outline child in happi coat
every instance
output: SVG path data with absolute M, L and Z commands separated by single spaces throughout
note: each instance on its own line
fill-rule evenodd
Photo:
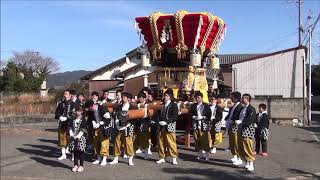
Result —
M 262 147 L 262 152 L 260 155 L 264 156 L 268 156 L 267 149 L 267 143 L 269 136 L 269 120 L 268 115 L 266 109 L 266 105 L 262 103 L 262 104 L 259 105 L 259 112 L 257 115 L 256 123 L 257 125 L 255 136 L 256 145 L 255 149 L 255 153 L 259 154 L 260 150 L 260 143 Z
M 84 170 L 83 165 L 84 157 L 84 153 L 86 146 L 86 137 L 87 133 L 86 128 L 86 124 L 84 116 L 82 115 L 83 111 L 81 107 L 76 107 L 75 112 L 76 112 L 76 116 L 71 125 L 69 129 L 70 142 L 69 147 L 70 147 L 70 151 L 74 153 L 74 166 L 72 169 L 73 172 L 81 172 Z M 79 166 L 78 161 L 80 161 L 80 165 Z

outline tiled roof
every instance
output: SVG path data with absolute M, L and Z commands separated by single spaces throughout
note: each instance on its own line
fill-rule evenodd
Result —
M 262 55 L 263 54 L 220 54 L 222 55 L 218 55 L 220 61 L 221 62 L 219 63 L 224 65 L 233 63 L 241 61 L 245 59 L 251 58 Z
M 286 52 L 295 51 L 300 49 L 304 49 L 307 55 L 307 47 L 303 46 L 299 46 L 297 47 L 291 48 L 278 51 L 270 53 L 262 54 L 251 57 L 245 58 L 244 59 L 233 62 L 228 63 L 230 64 L 230 65 L 244 62 L 249 61 L 255 60 L 258 59 L 267 57 L 272 56 L 279 54 L 286 53 Z
M 117 60 L 98 69 L 87 74 L 81 77 L 80 80 L 88 80 L 93 76 L 100 73 L 105 71 L 111 68 L 116 65 L 120 64 L 126 61 L 126 58 L 124 57 L 122 58 Z
M 121 77 L 125 75 L 130 72 L 134 71 L 142 66 L 140 65 L 142 64 L 138 64 L 132 67 L 127 69 L 127 70 L 114 74 L 114 77 Z
M 123 57 L 119 59 L 110 63 L 111 64 L 108 64 L 100 68 L 85 75 L 80 78 L 80 80 L 88 80 L 93 76 L 100 73 L 113 67 L 120 64 L 124 63 L 126 61 L 126 57 Z M 137 53 L 139 52 L 139 47 L 136 48 L 127 53 L 126 54 L 127 58 L 128 57 L 134 56 Z

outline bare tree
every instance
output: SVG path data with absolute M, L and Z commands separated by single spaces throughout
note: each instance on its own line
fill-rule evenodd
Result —
M 46 77 L 51 73 L 53 73 L 59 70 L 59 65 L 57 61 L 50 57 L 46 57 L 42 55 L 38 52 L 30 50 L 28 50 L 24 52 L 13 52 L 13 57 L 9 58 L 9 61 L 14 62 L 19 68 L 22 72 L 23 73 L 30 73 L 37 76 L 42 76 Z
M 5 62 L 2 60 L 0 60 L 0 69 L 3 69 L 5 65 Z

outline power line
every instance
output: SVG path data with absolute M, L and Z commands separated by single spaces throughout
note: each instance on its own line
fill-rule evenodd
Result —
M 317 18 L 317 20 L 315 22 L 308 27 L 312 27 L 312 29 L 311 29 L 311 34 L 316 26 L 320 18 L 320 12 Z M 308 44 L 309 41 L 309 38 L 308 41 L 305 43 Z M 313 26 L 313 27 L 312 26 Z
M 302 32 L 304 32 L 305 34 L 305 35 L 303 40 L 301 44 L 303 44 L 306 39 L 308 34 L 306 33 L 305 32 L 306 29 L 307 31 L 308 20 L 308 16 L 307 18 L 304 25 L 302 28 Z M 303 27 L 307 27 L 304 29 Z
M 284 36 L 277 38 L 271 41 L 269 41 L 271 42 L 267 44 L 269 45 L 264 47 L 266 48 L 260 48 L 263 49 L 267 49 L 263 52 L 268 52 L 275 48 L 276 47 L 277 47 L 282 43 L 288 39 L 293 37 L 294 35 L 295 37 L 298 32 L 294 32 L 289 34 L 288 34 Z

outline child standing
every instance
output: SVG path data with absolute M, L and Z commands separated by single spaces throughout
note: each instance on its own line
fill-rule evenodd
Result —
M 81 172 L 85 169 L 83 167 L 84 153 L 86 146 L 86 135 L 87 133 L 85 120 L 83 114 L 82 116 L 83 111 L 81 107 L 76 107 L 75 111 L 76 115 L 76 117 L 73 121 L 71 126 L 69 130 L 70 140 L 70 149 L 74 154 L 74 166 L 72 169 L 73 172 Z M 80 161 L 80 165 L 79 167 L 78 161 Z
M 256 144 L 255 153 L 258 154 L 259 154 L 260 150 L 260 143 L 262 147 L 262 152 L 260 155 L 264 156 L 268 156 L 267 151 L 267 142 L 269 134 L 269 120 L 268 115 L 266 111 L 266 105 L 262 103 L 262 104 L 259 105 L 259 112 L 257 115 L 257 123 L 256 121 L 257 126 L 255 136 Z

